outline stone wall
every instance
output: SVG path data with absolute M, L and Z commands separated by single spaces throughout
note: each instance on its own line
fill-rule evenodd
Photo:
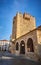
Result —
M 25 54 L 27 54 L 27 42 L 30 37 L 33 41 L 34 49 L 35 54 L 36 53 L 38 53 L 37 42 L 37 30 L 33 30 L 35 31 L 30 32 L 25 35 L 21 36 L 20 38 L 16 39 L 16 41 L 15 46 L 18 41 L 19 45 L 19 48 L 18 53 L 20 53 L 20 44 L 22 40 L 25 42 Z
M 38 53 L 40 56 L 41 58 L 41 28 L 37 30 L 37 35 L 38 47 Z
M 16 17 L 13 18 L 12 29 L 12 39 L 15 39 L 16 35 L 16 28 L 17 22 L 16 21 Z
M 35 25 L 35 18 L 31 16 L 28 14 L 24 14 L 22 18 L 21 16 L 20 23 L 20 36 L 21 36 L 27 33 L 36 28 Z

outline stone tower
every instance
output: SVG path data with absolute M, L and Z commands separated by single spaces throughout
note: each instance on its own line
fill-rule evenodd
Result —
M 17 13 L 13 20 L 13 24 L 12 35 L 12 39 L 15 39 L 16 37 L 16 39 L 25 34 L 36 28 L 35 22 L 35 18 L 32 16 L 26 13 L 22 14 L 21 13 Z

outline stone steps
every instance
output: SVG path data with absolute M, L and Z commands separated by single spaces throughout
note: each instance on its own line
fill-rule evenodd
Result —
M 29 59 L 38 61 L 39 59 L 38 55 L 36 55 L 36 54 L 32 52 L 28 52 L 27 55 L 27 56 Z

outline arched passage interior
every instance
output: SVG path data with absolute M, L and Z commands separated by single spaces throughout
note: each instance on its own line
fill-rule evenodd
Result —
M 33 41 L 30 37 L 27 42 L 27 51 L 30 52 L 34 52 Z
M 19 50 L 19 45 L 17 41 L 16 46 L 16 50 Z
M 22 40 L 20 44 L 20 54 L 25 54 L 25 42 Z

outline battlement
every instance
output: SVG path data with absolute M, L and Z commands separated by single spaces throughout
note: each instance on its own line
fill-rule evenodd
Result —
M 28 18 L 29 20 L 31 16 L 28 14 L 24 13 L 23 16 L 23 18 Z
M 24 15 L 20 12 L 19 11 L 16 15 L 16 16 L 19 15 Z
M 35 17 L 27 13 L 21 14 L 23 13 L 19 12 L 16 14 L 16 19 L 18 16 L 18 18 L 22 17 L 23 19 L 27 19 L 28 20 L 33 19 L 34 21 Z M 15 18 L 15 17 L 14 16 L 14 18 Z

